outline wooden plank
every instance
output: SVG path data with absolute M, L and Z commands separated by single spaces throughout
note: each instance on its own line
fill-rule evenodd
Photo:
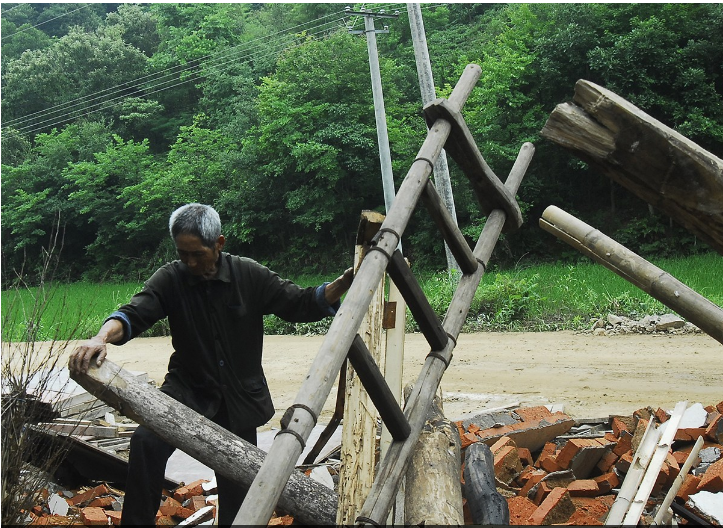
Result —
M 673 218 L 718 252 L 723 254 L 723 160 L 652 117 L 613 92 L 586 80 L 579 80 L 575 86 L 574 102 L 558 105 L 551 114 L 541 133 L 546 138 L 560 145 L 645 201 Z
M 158 389 L 136 379 L 127 371 L 107 359 L 98 368 L 93 361 L 87 374 L 72 377 L 87 390 L 129 418 L 148 427 L 163 439 L 219 473 L 243 485 L 248 486 L 264 460 L 264 452 L 201 415 L 184 406 Z M 279 506 L 305 524 L 334 525 L 337 499 L 333 491 L 298 472 L 293 472 L 278 501 Z
M 78 436 L 82 435 L 100 438 L 116 438 L 118 435 L 118 427 L 112 427 L 87 424 L 58 423 L 51 422 L 38 423 L 38 426 L 61 433 Z
M 719 342 L 723 343 L 723 310 L 719 307 L 672 276 L 592 227 L 555 206 L 549 206 L 543 213 L 540 223 L 541 227 L 630 282 L 693 323 Z
M 470 247 L 459 229 L 454 219 L 443 202 L 434 185 L 431 181 L 427 181 L 422 198 L 423 202 L 446 242 L 449 249 L 459 266 L 463 274 L 467 274 L 474 273 L 478 265 Z
M 418 324 L 422 333 L 429 343 L 433 350 L 442 350 L 448 342 L 448 337 L 438 317 L 432 308 L 427 298 L 400 252 L 396 250 L 393 254 L 388 266 L 387 271 L 404 298 L 415 320 Z
M 440 119 L 429 131 L 418 153 L 418 161 L 412 164 L 382 225 L 382 234 L 377 240 L 376 247 L 379 251 L 372 251 L 363 261 L 341 307 L 335 316 L 317 355 L 297 396 L 296 402 L 305 406 L 310 410 L 299 407 L 294 408 L 290 423 L 290 433 L 277 436 L 233 523 L 245 525 L 268 523 L 279 496 L 303 449 L 300 439 L 307 440 L 314 426 L 315 419 L 321 411 L 331 389 L 335 375 L 345 358 L 387 265 L 390 256 L 397 246 L 433 169 L 425 160 L 436 161 L 451 130 L 450 124 Z M 482 70 L 476 65 L 468 65 L 449 98 L 460 108 L 465 102 Z
M 377 286 L 376 290 L 357 334 L 354 338 L 347 357 L 351 366 L 346 373 L 346 400 L 344 412 L 340 460 L 341 460 L 338 489 L 339 500 L 336 515 L 336 525 L 348 525 L 352 523 L 355 515 L 368 493 L 374 478 L 374 468 L 376 460 L 376 441 L 378 410 L 390 408 L 384 399 L 389 397 L 388 388 L 380 374 L 377 363 L 384 364 L 385 352 L 382 337 L 382 323 L 384 308 L 384 275 Z M 369 241 L 357 239 L 355 255 L 355 266 L 359 266 L 364 256 L 365 244 Z M 382 393 L 382 389 L 387 389 L 387 393 Z M 396 405 L 392 398 L 391 404 Z

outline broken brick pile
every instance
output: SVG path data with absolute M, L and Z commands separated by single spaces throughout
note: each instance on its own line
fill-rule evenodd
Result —
M 577 423 L 562 412 L 551 412 L 545 407 L 530 407 L 504 413 L 497 413 L 491 418 L 484 415 L 469 420 L 457 422 L 463 450 L 475 442 L 483 442 L 489 445 L 494 458 L 494 469 L 498 490 L 508 501 L 511 525 L 602 525 L 615 499 L 613 491 L 622 484 L 649 420 L 662 423 L 670 418 L 664 410 L 640 409 L 628 417 L 614 416 L 601 428 L 582 428 L 588 435 L 566 435 Z M 686 476 L 675 500 L 691 509 L 687 503 L 689 496 L 702 491 L 723 492 L 723 418 L 723 401 L 715 406 L 706 407 L 707 417 L 701 427 L 679 429 L 667 458 L 658 476 L 646 509 L 649 514 L 662 500 L 674 481 L 698 437 L 703 436 L 705 442 L 692 471 Z M 465 508 L 465 523 L 472 524 L 467 508 Z M 705 451 L 707 460 L 700 462 Z

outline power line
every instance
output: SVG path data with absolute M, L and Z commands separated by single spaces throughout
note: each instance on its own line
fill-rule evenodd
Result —
M 13 36 L 20 33 L 33 29 L 57 19 L 64 17 L 81 10 L 87 8 L 93 4 L 86 4 L 72 11 L 67 12 L 35 25 L 30 27 L 24 28 L 4 37 L 0 40 L 4 40 Z
M 242 60 L 252 56 L 253 52 L 263 47 L 274 46 L 272 53 L 281 49 L 293 40 L 294 36 L 288 36 L 265 43 L 260 43 L 250 46 L 253 42 L 269 39 L 303 27 L 313 23 L 338 14 L 334 13 L 309 22 L 288 28 L 274 34 L 265 36 L 223 51 L 218 56 L 208 55 L 195 59 L 182 66 L 178 65 L 98 92 L 14 119 L 5 123 L 6 126 L 13 126 L 22 132 L 38 125 L 44 125 L 34 130 L 45 128 L 47 123 L 52 120 L 65 118 L 75 112 L 99 106 L 110 101 L 106 99 L 100 103 L 68 112 L 72 108 L 84 105 L 103 98 L 103 93 L 107 97 L 112 97 L 121 91 L 134 91 L 110 100 L 115 100 L 121 97 L 127 97 L 142 93 L 144 89 L 155 88 L 169 84 L 164 90 L 199 78 L 201 74 L 196 73 L 180 83 L 174 83 L 178 76 L 191 71 L 214 66 L 219 67 L 234 61 Z M 331 29 L 331 25 L 335 24 L 341 18 L 312 27 L 305 27 L 306 31 L 323 28 L 312 35 L 319 34 Z M 243 52 L 249 52 L 242 56 L 232 56 L 229 60 L 223 61 L 226 57 Z M 168 78 L 173 79 L 154 85 L 148 86 L 148 84 Z M 24 126 L 18 126 L 29 121 L 34 121 Z M 264 58 L 271 55 L 267 53 L 259 58 Z M 200 61 L 214 57 L 205 63 Z M 52 116 L 61 112 L 66 114 Z M 37 121 L 44 118 L 46 121 Z M 138 83 L 145 80 L 144 84 Z M 156 90 L 152 94 L 162 90 Z

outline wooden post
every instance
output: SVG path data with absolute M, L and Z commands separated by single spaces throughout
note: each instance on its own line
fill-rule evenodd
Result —
M 592 227 L 555 206 L 550 206 L 544 211 L 539 226 L 619 275 L 692 322 L 719 342 L 723 343 L 723 310 L 719 307 L 672 276 Z
M 452 422 L 445 418 L 442 407 L 442 397 L 438 391 L 429 408 L 426 422 L 419 438 L 406 473 L 405 486 L 405 526 L 442 526 L 446 525 L 459 526 L 464 525 L 464 515 L 462 505 L 462 495 L 460 479 L 461 467 L 461 442 L 457 428 Z M 412 389 L 409 385 L 405 390 L 405 394 L 410 394 Z
M 131 419 L 148 427 L 163 439 L 219 473 L 248 487 L 266 457 L 263 451 L 187 407 L 145 382 L 136 379 L 132 374 L 107 359 L 98 368 L 93 360 L 87 375 L 72 375 L 73 379 L 92 394 Z M 293 472 L 278 501 L 279 506 L 287 511 L 304 524 L 334 525 L 337 499 L 333 491 L 298 472 Z
M 579 80 L 575 86 L 574 102 L 557 105 L 540 134 L 555 142 L 598 169 L 604 174 L 656 208 L 671 216 L 723 255 L 723 161 L 614 93 L 589 81 Z
M 467 501 L 467 505 L 474 525 L 509 525 L 509 507 L 505 498 L 497 491 L 494 467 L 494 457 L 489 446 L 483 442 L 475 442 L 468 446 L 465 452 L 465 461 L 463 494 Z
M 348 365 L 346 374 L 346 390 L 340 460 L 341 464 L 338 492 L 339 498 L 336 520 L 338 525 L 349 525 L 353 523 L 356 514 L 367 495 L 374 479 L 374 470 L 376 459 L 376 445 L 378 412 L 375 407 L 352 366 Z M 384 308 L 384 280 L 382 275 L 382 281 L 377 287 L 367 312 L 363 319 L 358 333 L 380 369 L 384 366 L 384 344 L 382 340 L 382 323 Z M 365 246 L 372 238 L 362 238 L 377 232 L 383 220 L 383 216 L 376 213 L 376 222 L 369 215 L 367 211 L 361 222 L 364 228 L 360 228 L 355 251 L 355 270 L 360 266 L 365 254 Z

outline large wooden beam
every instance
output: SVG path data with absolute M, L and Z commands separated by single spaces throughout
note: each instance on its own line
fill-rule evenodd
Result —
M 562 146 L 653 206 L 669 215 L 718 252 L 723 254 L 723 161 L 698 145 L 650 116 L 615 93 L 586 80 L 580 80 L 576 83 L 573 103 L 560 104 L 555 108 L 541 132 L 542 136 Z
M 264 452 L 146 383 L 137 379 L 121 367 L 106 359 L 98 369 L 93 361 L 87 375 L 72 375 L 73 379 L 91 393 L 126 416 L 151 429 L 162 438 L 220 474 L 248 487 L 258 471 L 265 457 Z M 302 524 L 334 525 L 337 499 L 334 491 L 298 472 L 293 472 L 277 503 L 281 508 L 291 514 Z

